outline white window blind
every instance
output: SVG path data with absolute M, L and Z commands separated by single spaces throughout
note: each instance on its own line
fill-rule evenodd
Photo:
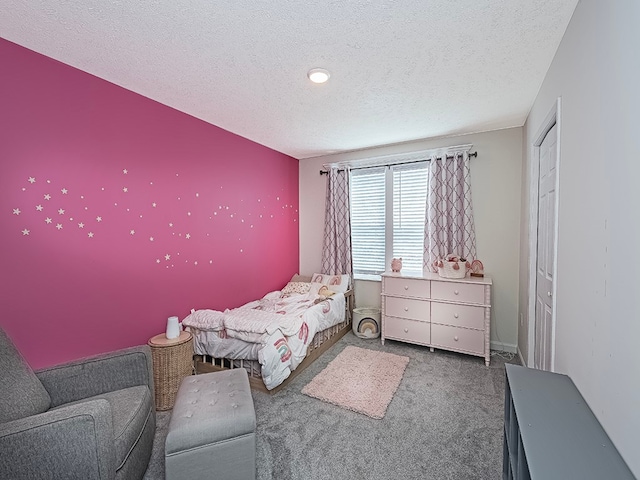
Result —
M 392 167 L 393 179 L 393 234 L 392 257 L 399 257 L 403 259 L 403 265 L 402 272 L 422 274 L 423 268 L 424 236 L 427 189 L 428 170 L 426 161 L 415 164 Z M 385 265 L 391 265 L 389 260 Z
M 423 250 L 428 168 L 427 161 L 410 164 L 352 170 L 350 199 L 351 209 L 352 245 L 354 273 L 356 277 L 365 278 L 370 275 L 378 275 L 387 270 L 393 257 L 403 257 L 403 273 L 422 273 Z
M 352 240 L 352 258 L 354 274 L 369 275 L 378 275 L 385 270 L 385 167 L 354 170 L 351 171 L 350 188 L 351 222 Z

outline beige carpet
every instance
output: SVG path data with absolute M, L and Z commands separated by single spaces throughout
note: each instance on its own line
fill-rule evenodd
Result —
M 347 346 L 335 359 L 308 384 L 302 389 L 302 393 L 309 396 L 377 419 L 383 418 L 390 402 L 402 379 L 406 367 L 409 361 L 408 357 L 351 346 Z

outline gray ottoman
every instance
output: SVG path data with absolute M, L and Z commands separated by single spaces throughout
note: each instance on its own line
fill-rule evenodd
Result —
M 166 480 L 211 479 L 238 480 L 256 479 L 256 441 L 255 437 L 256 423 L 254 407 L 246 370 L 242 368 L 192 376 L 184 378 L 179 388 L 169 425 L 169 429 L 165 444 L 165 454 Z

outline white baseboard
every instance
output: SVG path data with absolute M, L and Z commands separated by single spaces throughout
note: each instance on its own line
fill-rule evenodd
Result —
M 491 350 L 503 351 L 505 352 L 514 353 L 514 354 L 518 352 L 517 345 L 513 344 L 509 344 L 502 342 L 492 341 L 491 340 L 490 345 Z
M 526 366 L 527 366 L 527 364 L 522 355 L 522 353 L 520 349 L 518 347 L 517 352 L 517 353 L 521 363 L 521 365 Z

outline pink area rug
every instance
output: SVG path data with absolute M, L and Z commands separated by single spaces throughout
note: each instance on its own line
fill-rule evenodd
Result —
M 402 379 L 406 367 L 409 361 L 408 357 L 351 346 L 347 346 L 335 359 L 308 384 L 302 389 L 302 393 L 311 397 L 378 419 L 382 419 Z

